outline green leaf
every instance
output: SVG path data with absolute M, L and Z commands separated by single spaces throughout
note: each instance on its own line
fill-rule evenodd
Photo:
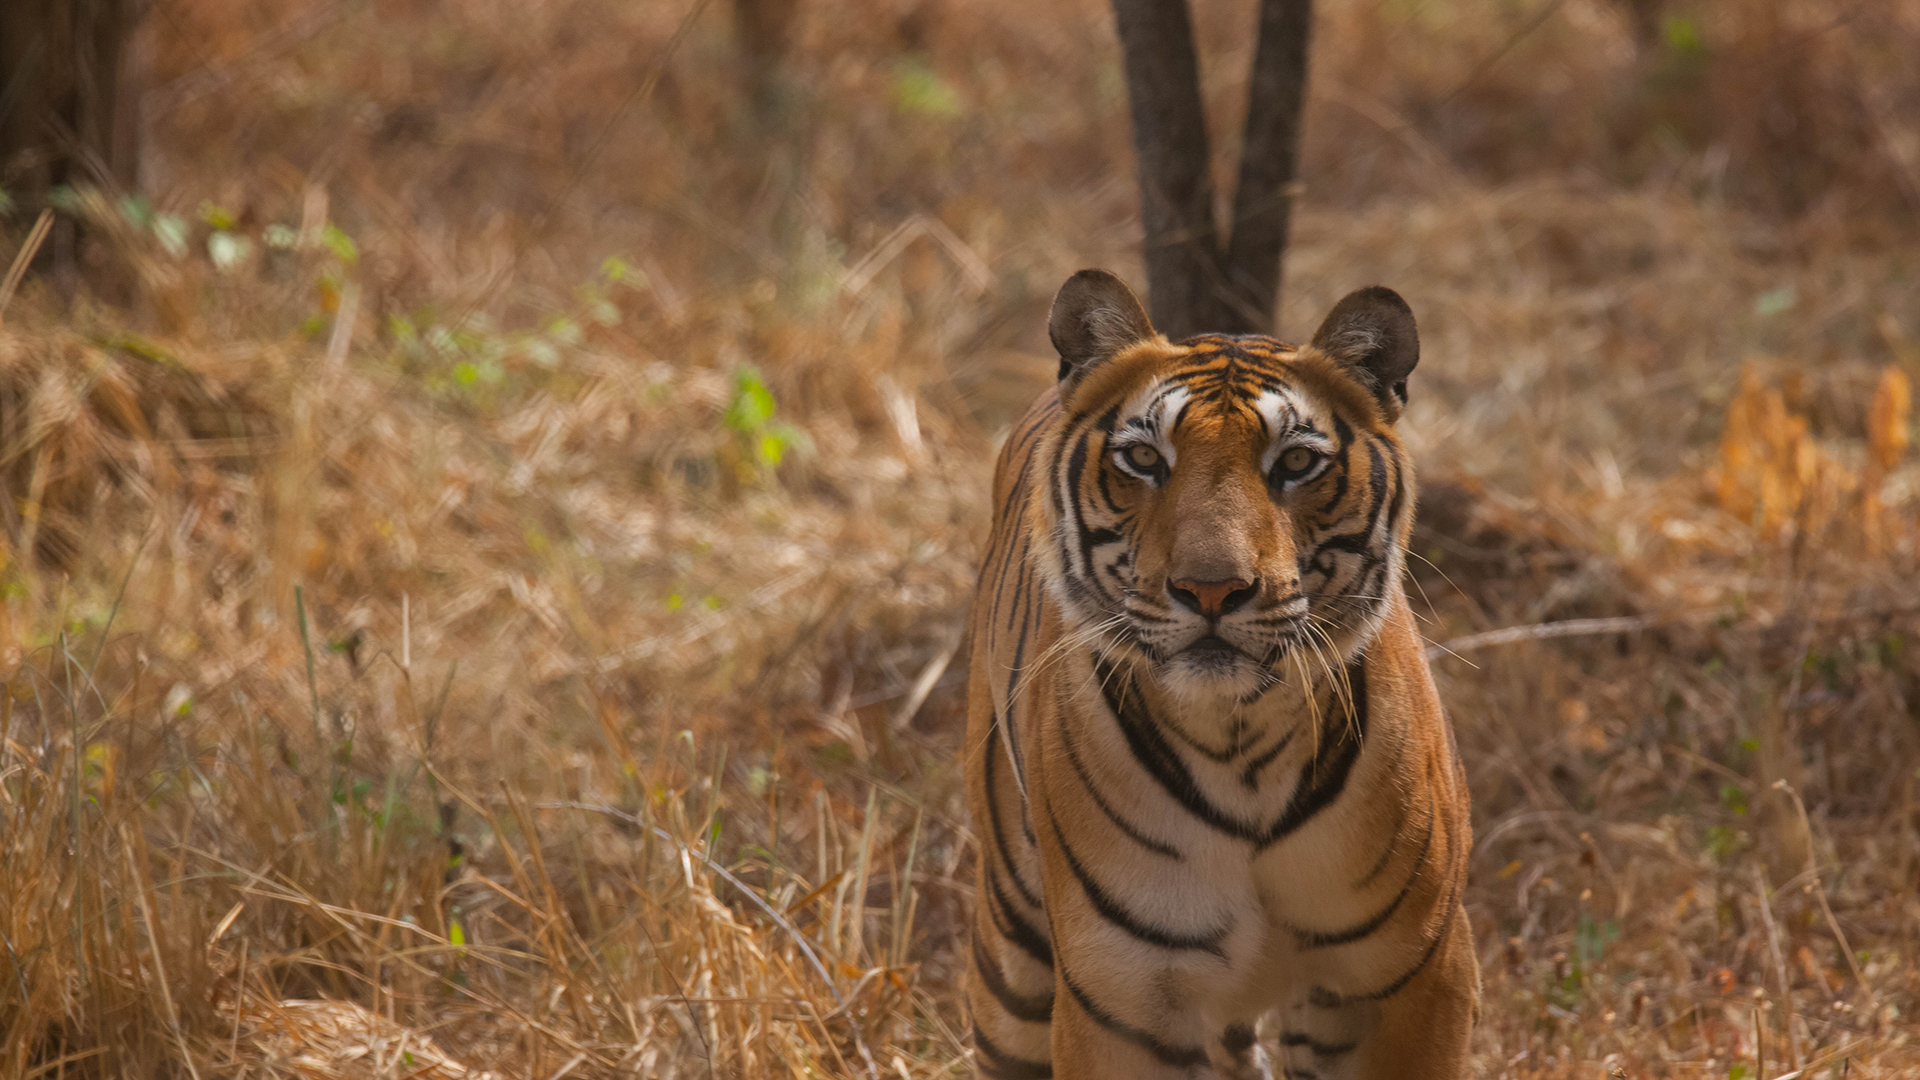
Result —
M 723 423 L 730 429 L 743 434 L 757 433 L 774 415 L 776 404 L 774 397 L 762 380 L 757 370 L 750 366 L 744 366 L 736 375 L 736 393 L 723 418 Z
M 910 57 L 898 62 L 895 67 L 892 94 L 894 106 L 902 114 L 942 118 L 950 118 L 960 114 L 961 107 L 958 95 L 922 58 Z
M 154 211 L 148 200 L 136 194 L 130 194 L 122 197 L 119 202 L 119 208 L 122 215 L 128 222 L 138 228 L 146 229 L 153 223 Z
M 1797 291 L 1794 285 L 1788 284 L 1762 293 L 1754 300 L 1753 311 L 1756 316 L 1764 318 L 1776 316 L 1792 309 L 1797 302 Z
M 322 231 L 321 240 L 342 263 L 352 265 L 357 262 L 358 254 L 357 246 L 350 236 L 330 222 Z
M 186 219 L 176 214 L 163 212 L 156 215 L 152 223 L 153 234 L 167 253 L 177 258 L 185 255 L 188 249 L 187 240 L 190 227 Z
M 1703 56 L 1707 50 L 1697 24 L 1689 17 L 1678 14 L 1668 14 L 1663 21 L 1663 36 L 1669 48 L 1681 56 L 1692 57 Z
M 1589 971 L 1604 958 L 1606 947 L 1619 939 L 1620 933 L 1618 925 L 1615 921 L 1597 922 L 1590 913 L 1582 912 L 1579 917 L 1575 933 L 1575 954 L 1576 962 L 1582 971 Z
M 463 947 L 468 942 L 462 924 L 456 919 L 449 922 L 449 942 L 456 947 Z
M 1749 810 L 1748 798 L 1744 789 L 1739 785 L 1731 783 L 1721 783 L 1718 794 L 1722 805 L 1736 814 L 1741 815 L 1747 814 Z
M 779 433 L 767 433 L 760 436 L 756 449 L 757 456 L 762 463 L 769 466 L 778 466 L 783 458 L 788 441 Z
M 200 219 L 216 231 L 231 231 L 237 227 L 238 221 L 234 214 L 218 205 L 206 200 L 199 207 Z

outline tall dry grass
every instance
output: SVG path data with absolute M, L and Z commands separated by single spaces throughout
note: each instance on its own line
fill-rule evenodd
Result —
M 148 202 L 82 191 L 63 204 L 88 238 L 0 310 L 0 672 L 0 1076 L 936 1076 L 967 1070 L 954 984 L 972 854 L 959 796 L 960 638 L 998 431 L 1050 377 L 1042 324 L 1050 290 L 1081 264 L 1136 265 L 1124 101 L 1105 9 L 1094 0 L 1029 11 L 991 0 L 806 6 L 770 107 L 754 111 L 722 9 L 660 5 L 173 0 L 156 10 Z M 1471 775 L 1479 835 L 1470 900 L 1488 993 L 1476 1054 L 1490 1077 L 1911 1074 L 1920 841 L 1920 601 L 1913 598 L 1920 470 L 1906 441 L 1920 350 L 1910 222 L 1911 4 L 1623 5 L 1574 0 L 1525 10 L 1484 3 L 1323 7 L 1303 206 L 1280 323 L 1299 335 L 1348 287 L 1383 280 L 1413 300 L 1427 346 L 1406 428 L 1426 479 L 1413 585 Z M 1200 24 L 1218 130 L 1231 131 L 1248 11 L 1219 5 Z M 31 230 L 30 207 L 9 220 L 7 253 Z

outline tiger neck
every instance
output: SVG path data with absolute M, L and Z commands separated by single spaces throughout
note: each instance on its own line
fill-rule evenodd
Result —
M 1318 736 L 1350 728 L 1352 718 L 1364 710 L 1366 649 L 1361 649 L 1347 663 L 1335 665 L 1304 658 L 1297 664 L 1288 664 L 1294 677 L 1281 679 L 1250 699 L 1197 700 L 1169 692 L 1143 664 L 1116 663 L 1096 651 L 1092 659 L 1093 673 L 1109 708 L 1125 723 L 1146 723 L 1195 752 L 1219 762 L 1235 761 L 1291 731 L 1314 735 L 1309 745 L 1323 750 L 1335 741 Z

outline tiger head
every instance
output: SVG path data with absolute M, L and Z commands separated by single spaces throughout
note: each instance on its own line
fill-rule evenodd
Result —
M 1080 639 L 1146 667 L 1165 688 L 1184 699 L 1252 701 L 1272 686 L 1336 668 L 1364 649 L 1379 626 L 1399 578 L 1415 495 L 1411 464 L 1392 427 L 1407 401 L 1406 380 L 1419 359 L 1415 319 L 1400 295 L 1380 286 L 1353 292 L 1337 304 L 1307 346 L 1297 348 L 1263 336 L 1202 335 L 1173 343 L 1154 331 L 1138 301 L 1120 280 L 1104 271 L 1081 271 L 1059 290 L 1049 321 L 1050 336 L 1061 357 L 1058 392 L 1062 413 L 1038 509 L 1052 530 L 1043 573 Z

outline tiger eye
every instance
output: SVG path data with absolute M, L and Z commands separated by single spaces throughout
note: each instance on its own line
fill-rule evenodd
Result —
M 1294 474 L 1303 473 L 1311 467 L 1318 455 L 1312 449 L 1302 446 L 1296 446 L 1287 450 L 1281 455 L 1280 464 L 1287 473 Z
M 1144 444 L 1135 444 L 1125 451 L 1128 462 L 1136 468 L 1145 471 L 1150 471 L 1158 467 L 1162 460 L 1160 453 L 1154 447 Z

